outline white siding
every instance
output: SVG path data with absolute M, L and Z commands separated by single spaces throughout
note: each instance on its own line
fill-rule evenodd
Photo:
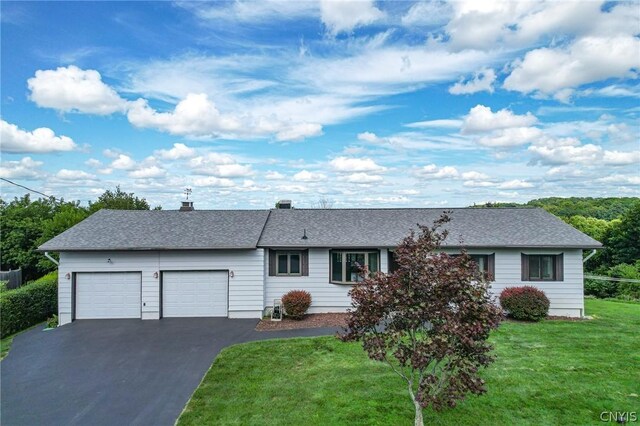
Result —
M 299 289 L 309 291 L 312 296 L 312 303 L 309 312 L 313 313 L 330 312 L 342 312 L 352 305 L 347 292 L 351 289 L 351 285 L 333 284 L 329 282 L 329 249 L 309 249 L 309 276 L 295 276 L 291 277 L 275 276 L 268 276 L 268 255 L 265 255 L 265 306 L 273 306 L 273 299 L 279 299 L 290 290 Z M 381 249 L 380 258 L 380 268 L 381 272 L 387 272 L 387 249 Z
M 580 316 L 584 313 L 583 287 L 582 251 L 578 249 L 557 250 L 531 249 L 474 249 L 468 251 L 472 254 L 488 254 L 495 253 L 495 280 L 492 284 L 492 293 L 498 296 L 503 289 L 513 286 L 531 285 L 544 291 L 551 302 L 550 315 Z M 309 276 L 301 277 L 280 277 L 268 276 L 268 256 L 265 256 L 265 306 L 272 306 L 273 301 L 293 289 L 302 289 L 310 292 L 312 296 L 312 305 L 309 312 L 338 312 L 343 311 L 350 306 L 350 300 L 347 293 L 352 286 L 332 284 L 329 281 L 329 249 L 310 249 L 309 254 Z M 557 254 L 564 253 L 564 282 L 522 282 L 521 277 L 521 253 L 530 254 Z M 387 272 L 387 250 L 381 249 L 381 270 Z
M 260 318 L 263 306 L 263 267 L 264 250 L 253 250 L 201 251 L 170 251 L 162 252 L 156 251 L 140 252 L 128 251 L 106 252 L 62 252 L 60 256 L 59 277 L 59 316 L 61 325 L 70 322 L 72 309 L 72 279 L 66 279 L 67 272 L 71 276 L 76 272 L 142 272 L 142 319 L 158 319 L 160 314 L 159 279 L 154 277 L 154 273 L 172 270 L 228 270 L 233 272 L 233 278 L 229 277 L 229 317 L 241 317 Z M 106 259 L 111 259 L 112 263 L 108 263 Z

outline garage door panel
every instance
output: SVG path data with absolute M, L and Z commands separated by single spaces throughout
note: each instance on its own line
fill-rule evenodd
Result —
M 227 303 L 228 273 L 224 271 L 174 271 L 170 272 L 163 272 L 163 317 L 227 317 Z
M 76 319 L 137 318 L 141 318 L 141 273 L 125 272 L 115 273 L 76 273 Z

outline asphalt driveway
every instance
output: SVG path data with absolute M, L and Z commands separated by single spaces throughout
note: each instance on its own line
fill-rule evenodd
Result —
M 3 426 L 44 424 L 49 425 L 172 425 L 220 350 L 232 344 L 263 339 L 333 334 L 335 329 L 312 329 L 269 332 L 254 332 L 257 320 L 235 320 L 223 318 L 171 318 L 158 321 L 126 320 L 83 320 L 46 332 L 39 326 L 17 336 L 8 355 L 0 364 L 1 393 L 0 422 Z

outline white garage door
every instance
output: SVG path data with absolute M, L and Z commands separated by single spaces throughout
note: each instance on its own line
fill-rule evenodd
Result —
M 178 272 L 163 272 L 163 279 L 162 283 L 163 291 L 163 317 L 227 317 L 227 299 L 228 273 L 224 271 L 180 271 Z
M 136 318 L 141 318 L 141 273 L 123 272 L 114 273 L 76 273 L 76 319 Z

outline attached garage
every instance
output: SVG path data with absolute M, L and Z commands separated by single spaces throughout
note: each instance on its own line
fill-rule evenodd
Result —
M 93 273 L 84 272 L 75 274 L 75 319 L 141 318 L 141 272 L 99 272 Z
M 228 271 L 164 271 L 162 275 L 162 317 L 226 317 L 228 313 Z

